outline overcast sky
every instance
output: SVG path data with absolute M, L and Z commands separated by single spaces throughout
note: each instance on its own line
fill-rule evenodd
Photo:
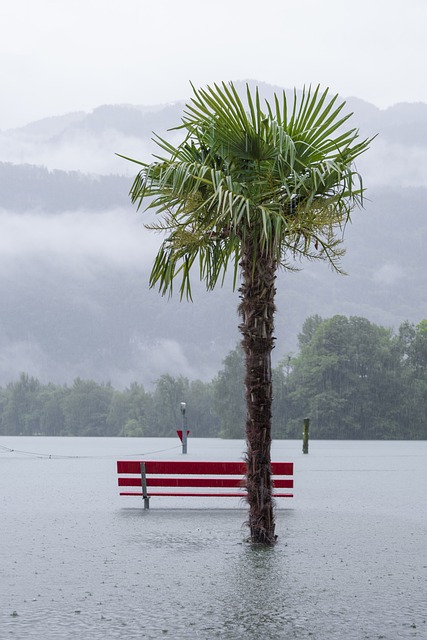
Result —
M 19 126 L 40 118 L 80 110 L 89 111 L 103 103 L 154 104 L 184 99 L 190 96 L 189 80 L 200 86 L 222 80 L 255 79 L 287 87 L 319 83 L 344 97 L 355 95 L 382 108 L 398 102 L 427 102 L 425 67 L 427 59 L 427 0 L 160 0 L 1 0 L 0 43 L 0 129 Z

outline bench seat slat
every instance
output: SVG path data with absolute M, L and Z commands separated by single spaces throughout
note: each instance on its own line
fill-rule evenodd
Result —
M 146 477 L 147 487 L 210 487 L 239 488 L 242 483 L 242 478 L 235 479 L 229 478 L 225 478 L 205 477 L 201 478 L 187 477 L 174 477 Z M 141 478 L 119 478 L 119 486 L 141 486 Z
M 244 491 L 237 493 L 231 493 L 227 492 L 222 493 L 190 492 L 156 492 L 148 491 L 148 497 L 154 497 L 152 496 L 161 497 L 161 496 L 168 497 L 232 497 L 245 498 L 246 494 Z M 142 496 L 142 492 L 120 492 L 120 496 Z M 293 494 L 273 493 L 273 498 L 278 497 L 293 497 Z
M 220 478 L 210 477 L 196 478 L 192 477 L 186 478 L 184 477 L 174 478 L 164 477 L 146 477 L 147 487 L 209 487 L 238 488 L 244 485 L 244 479 L 240 478 Z M 118 480 L 118 486 L 141 486 L 141 477 L 120 477 Z M 274 478 L 274 488 L 293 488 L 293 479 L 286 479 Z
M 174 473 L 189 475 L 193 474 L 206 475 L 212 474 L 233 475 L 244 475 L 246 467 L 244 462 L 214 462 L 210 461 L 206 462 L 202 461 L 145 461 L 146 474 L 176 474 Z M 118 461 L 117 466 L 118 473 L 140 473 L 140 461 Z
M 145 461 L 146 474 L 179 474 L 190 475 L 194 474 L 201 475 L 239 475 L 244 476 L 246 472 L 246 464 L 242 461 L 238 462 L 226 461 L 219 462 L 207 461 Z M 117 472 L 120 474 L 136 474 L 140 473 L 140 461 L 130 461 L 117 461 Z M 293 463 L 289 462 L 271 462 L 273 475 L 293 475 Z

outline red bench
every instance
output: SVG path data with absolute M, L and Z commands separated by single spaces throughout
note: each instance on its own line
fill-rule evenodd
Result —
M 181 461 L 156 461 L 117 461 L 118 482 L 119 488 L 132 486 L 133 490 L 120 490 L 120 496 L 142 496 L 145 510 L 149 508 L 149 499 L 153 496 L 200 497 L 245 497 L 245 478 L 246 466 L 244 462 Z M 271 462 L 273 478 L 273 498 L 292 498 L 293 494 L 282 489 L 293 489 L 293 462 Z

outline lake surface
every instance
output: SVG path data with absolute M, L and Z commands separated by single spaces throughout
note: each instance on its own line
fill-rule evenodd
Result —
M 274 441 L 272 459 L 295 461 L 295 499 L 277 500 L 277 545 L 272 548 L 256 548 L 244 543 L 246 508 L 238 499 L 151 498 L 149 512 L 142 509 L 142 499 L 118 496 L 115 463 L 117 459 L 183 459 L 178 439 L 0 437 L 0 526 L 1 560 L 0 601 L 0 638 L 59 640 L 191 639 L 256 640 L 306 639 L 322 640 L 427 638 L 427 442 L 311 441 L 309 455 L 302 454 L 300 441 Z M 187 459 L 238 460 L 243 457 L 244 441 L 189 438 Z

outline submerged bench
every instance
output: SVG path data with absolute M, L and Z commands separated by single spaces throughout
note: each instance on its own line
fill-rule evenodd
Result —
M 155 496 L 200 497 L 246 497 L 245 480 L 246 466 L 243 462 L 183 461 L 145 461 L 117 461 L 118 483 L 119 487 L 134 487 L 120 492 L 120 496 L 142 496 L 145 510 L 149 508 L 149 498 Z M 293 462 L 272 462 L 271 466 L 273 477 L 273 498 L 292 498 L 293 494 L 282 489 L 293 489 Z

